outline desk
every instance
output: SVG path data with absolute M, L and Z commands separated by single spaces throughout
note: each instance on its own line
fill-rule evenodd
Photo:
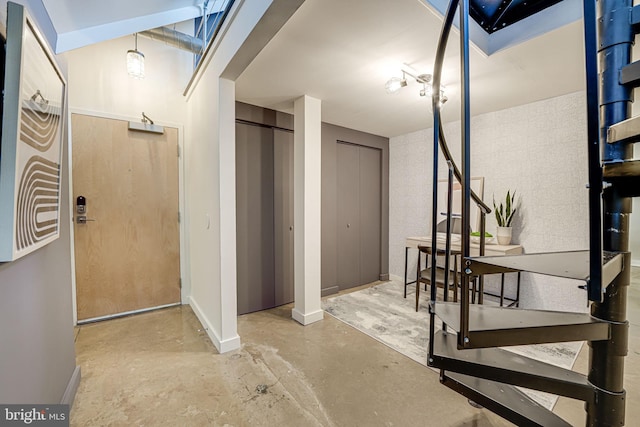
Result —
M 522 253 L 522 245 L 509 245 L 487 244 L 485 246 L 485 256 L 494 256 L 517 255 Z M 418 245 L 429 246 L 431 245 L 431 237 L 407 237 L 405 245 L 406 249 L 412 248 L 417 249 Z M 480 245 L 478 243 L 470 242 L 470 247 L 471 251 L 470 256 L 479 256 L 479 249 Z M 451 250 L 461 250 L 461 243 L 460 239 L 452 239 L 451 244 Z M 438 238 L 438 247 L 445 248 L 445 239 Z
M 406 299 L 406 290 L 407 286 L 417 281 L 408 282 L 408 253 L 409 249 L 417 249 L 419 245 L 427 246 L 431 246 L 431 237 L 407 237 L 405 243 L 405 260 L 404 283 L 405 287 L 404 296 Z M 523 250 L 521 245 L 509 245 L 485 244 L 485 256 L 493 256 L 516 255 L 522 254 Z M 453 235 L 451 241 L 451 250 L 461 251 L 461 240 L 457 235 Z M 479 256 L 480 245 L 478 243 L 470 242 L 470 256 Z M 504 274 L 502 274 L 501 287 L 501 306 L 504 298 Z M 444 238 L 438 238 L 437 247 L 444 248 L 446 243 Z M 519 289 L 520 275 L 518 272 L 518 295 L 515 304 L 519 298 Z M 480 296 L 480 303 L 482 300 L 482 296 Z M 494 296 L 499 296 L 490 294 Z

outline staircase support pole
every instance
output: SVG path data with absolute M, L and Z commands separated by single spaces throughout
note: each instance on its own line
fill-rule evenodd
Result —
M 461 237 L 462 261 L 470 257 L 470 202 L 471 198 L 470 179 L 471 174 L 470 163 L 471 154 L 470 143 L 470 94 L 469 61 L 470 48 L 469 41 L 469 0 L 459 0 L 460 36 L 460 69 L 462 86 L 461 107 L 461 134 L 462 196 L 461 204 L 462 212 L 462 224 Z M 469 295 L 470 275 L 465 272 L 462 277 L 462 291 L 460 299 L 461 308 L 460 315 L 460 331 L 458 339 L 458 346 L 469 346 Z
M 625 421 L 625 392 L 623 387 L 624 371 L 624 359 L 627 353 L 628 325 L 626 318 L 627 289 L 630 283 L 630 261 L 628 255 L 625 259 L 625 268 L 607 288 L 603 299 L 591 304 L 591 315 L 611 323 L 611 338 L 607 341 L 589 341 L 589 368 L 588 379 L 597 389 L 595 402 L 586 404 L 587 426 L 623 426 Z M 600 115 L 602 150 L 603 161 L 627 160 L 633 157 L 633 147 L 624 143 L 606 144 L 606 130 L 612 125 L 628 118 L 631 111 L 632 89 L 619 83 L 620 68 L 630 63 L 633 32 L 630 23 L 632 0 L 598 0 L 598 49 L 600 72 Z M 606 186 L 603 195 L 603 250 L 627 253 L 629 246 L 629 215 L 631 211 L 631 199 L 623 196 L 615 185 Z

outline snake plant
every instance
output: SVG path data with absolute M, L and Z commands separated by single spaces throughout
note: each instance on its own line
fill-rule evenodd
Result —
M 496 204 L 495 197 L 494 195 L 493 201 L 494 211 L 498 226 L 503 227 L 510 227 L 516 211 L 515 204 L 515 191 L 511 194 L 508 189 L 506 196 L 504 204 L 501 201 L 498 207 Z

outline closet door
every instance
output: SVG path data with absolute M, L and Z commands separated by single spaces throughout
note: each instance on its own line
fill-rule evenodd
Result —
M 381 184 L 381 150 L 369 148 L 360 146 L 359 152 L 360 168 L 359 166 L 360 216 L 361 229 L 360 240 L 360 284 L 368 283 L 379 280 L 381 268 Z
M 293 143 L 293 132 L 277 129 L 273 129 L 274 139 L 274 227 L 275 245 L 274 249 L 275 259 L 275 306 L 289 303 L 294 301 L 294 226 L 293 220 L 294 216 L 293 185 L 294 164 Z
M 238 315 L 275 306 L 274 209 L 274 158 L 273 129 L 238 123 L 236 127 L 236 193 L 237 225 L 237 297 Z
M 359 147 L 355 145 L 337 142 L 337 184 L 338 188 L 337 207 L 337 243 L 338 247 L 337 254 L 337 285 L 342 289 L 360 285 L 360 187 L 359 164 Z
M 337 149 L 337 212 L 337 241 L 338 245 L 337 256 L 337 284 L 341 290 L 379 280 L 380 270 L 381 236 L 381 150 L 352 144 L 337 142 Z

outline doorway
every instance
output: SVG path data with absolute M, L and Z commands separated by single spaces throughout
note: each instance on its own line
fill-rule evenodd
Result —
M 181 303 L 179 208 L 178 129 L 165 127 L 163 135 L 129 130 L 127 121 L 77 114 L 72 114 L 72 167 L 74 207 L 74 228 L 77 316 L 79 323 L 107 318 Z M 79 206 L 84 201 L 85 213 Z

